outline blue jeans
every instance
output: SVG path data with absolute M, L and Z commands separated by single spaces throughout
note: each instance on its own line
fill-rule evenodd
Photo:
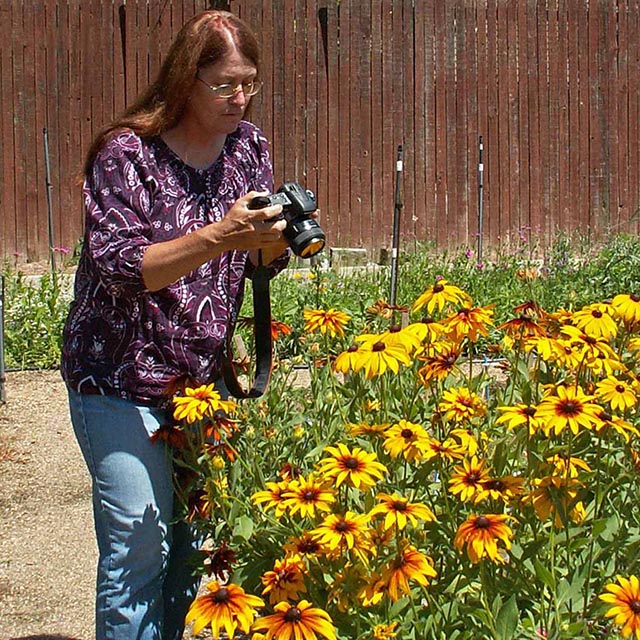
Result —
M 99 555 L 96 596 L 96 640 L 179 640 L 183 636 L 185 614 L 197 591 L 199 580 L 193 576 L 189 558 L 202 542 L 185 522 L 173 523 L 174 497 L 171 463 L 163 442 L 152 443 L 149 436 L 170 417 L 166 412 L 110 396 L 78 394 L 69 389 L 70 412 L 75 433 L 93 482 L 93 507 Z

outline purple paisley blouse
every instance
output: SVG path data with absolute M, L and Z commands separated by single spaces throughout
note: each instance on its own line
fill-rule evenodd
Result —
M 185 375 L 205 384 L 217 379 L 229 322 L 234 323 L 242 303 L 245 277 L 250 277 L 253 270 L 246 251 L 230 251 L 207 263 L 158 292 L 146 290 L 141 274 L 142 259 L 148 246 L 186 234 L 222 218 L 237 199 L 251 190 L 273 191 L 273 176 L 267 141 L 257 127 L 243 120 L 235 132 L 229 135 L 217 161 L 209 169 L 197 170 L 185 164 L 159 137 L 142 139 L 131 131 L 121 132 L 102 146 L 83 188 L 86 221 L 83 247 L 76 276 L 73 300 L 63 334 L 62 377 L 76 392 L 113 395 L 145 404 L 161 405 L 171 380 Z M 273 263 L 272 275 L 286 265 L 286 256 Z

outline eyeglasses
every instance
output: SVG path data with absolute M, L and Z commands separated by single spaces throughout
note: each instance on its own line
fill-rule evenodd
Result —
M 258 93 L 262 87 L 262 81 L 257 80 L 253 80 L 240 83 L 236 86 L 229 84 L 210 85 L 203 80 L 198 76 L 196 76 L 197 79 L 210 89 L 213 94 L 217 97 L 225 99 L 231 98 L 241 91 L 248 97 L 252 96 Z

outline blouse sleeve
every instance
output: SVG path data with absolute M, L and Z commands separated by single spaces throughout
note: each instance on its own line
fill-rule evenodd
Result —
M 136 296 L 146 290 L 142 277 L 142 260 L 145 252 L 152 242 L 152 227 L 150 221 L 150 176 L 143 152 L 141 139 L 131 132 L 120 134 L 107 142 L 96 156 L 90 176 L 85 180 L 84 191 L 86 218 L 85 241 L 89 253 L 98 271 L 100 279 L 111 296 Z

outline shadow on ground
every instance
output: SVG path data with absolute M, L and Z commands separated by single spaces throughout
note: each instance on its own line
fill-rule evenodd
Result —
M 72 636 L 62 635 L 57 634 L 55 635 L 34 635 L 15 637 L 13 637 L 9 640 L 81 640 Z

